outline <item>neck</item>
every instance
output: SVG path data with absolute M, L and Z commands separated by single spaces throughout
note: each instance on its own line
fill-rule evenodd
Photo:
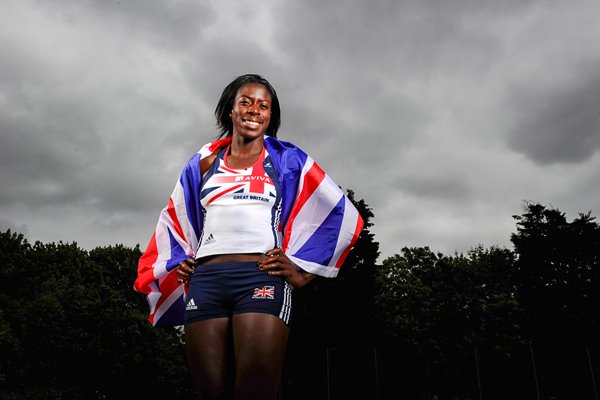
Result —
M 231 154 L 237 156 L 243 156 L 257 154 L 261 152 L 264 144 L 264 138 L 263 136 L 253 139 L 249 139 L 241 137 L 235 137 L 234 135 L 231 145 Z

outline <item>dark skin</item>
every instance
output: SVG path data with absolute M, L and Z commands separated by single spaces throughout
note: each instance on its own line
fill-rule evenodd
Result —
M 263 85 L 252 83 L 243 86 L 238 90 L 231 113 L 233 128 L 231 149 L 227 159 L 230 168 L 246 168 L 251 166 L 256 162 L 262 151 L 264 144 L 264 136 L 271 117 L 271 96 L 269 92 Z M 268 275 L 284 277 L 293 288 L 300 288 L 312 280 L 315 276 L 303 270 L 293 263 L 284 253 L 281 249 L 274 248 L 261 255 L 250 254 L 246 255 L 219 255 L 208 260 L 203 260 L 203 263 L 218 263 L 232 261 L 256 261 L 259 269 L 267 271 Z M 180 276 L 179 282 L 183 283 L 191 277 L 196 262 L 191 258 L 182 262 L 177 272 Z M 215 156 L 209 156 L 201 167 L 202 172 L 206 171 L 214 160 Z
M 289 331 L 286 324 L 279 318 L 270 314 L 250 312 L 227 317 L 204 320 L 185 325 L 186 350 L 192 376 L 201 399 L 232 399 L 228 382 L 229 372 L 228 367 L 232 349 L 235 362 L 233 391 L 235 399 L 247 399 L 276 400 Z M 251 83 L 241 87 L 236 96 L 231 113 L 233 125 L 232 142 L 226 163 L 232 168 L 246 168 L 254 165 L 261 153 L 264 145 L 264 135 L 269 123 L 271 114 L 271 95 L 263 85 Z M 197 264 L 205 264 L 248 261 L 256 262 L 257 268 L 272 276 L 283 277 L 294 288 L 301 288 L 316 276 L 305 271 L 292 262 L 280 248 L 274 248 L 262 254 L 222 254 L 206 257 L 198 262 L 191 258 L 181 262 L 177 270 L 179 283 L 187 283 L 192 276 Z M 208 169 L 214 160 L 213 156 L 204 159 L 200 165 L 202 174 Z
M 289 329 L 282 320 L 272 314 L 254 313 L 235 314 L 230 318 L 217 318 L 200 321 L 185 326 L 186 351 L 191 372 L 199 394 L 199 399 L 230 399 L 231 394 L 226 392 L 228 385 L 228 360 L 231 349 L 229 339 L 230 331 L 233 337 L 233 351 L 235 362 L 234 399 L 276 399 L 279 387 L 279 379 L 281 375 Z M 206 264 L 233 261 L 244 261 L 257 260 L 257 268 L 266 271 L 269 275 L 285 277 L 294 288 L 300 288 L 312 280 L 316 275 L 308 273 L 297 266 L 286 256 L 280 248 L 274 248 L 261 255 L 245 254 L 219 255 L 201 263 Z M 183 283 L 190 279 L 197 262 L 190 258 L 181 263 L 177 271 L 180 276 L 179 281 Z

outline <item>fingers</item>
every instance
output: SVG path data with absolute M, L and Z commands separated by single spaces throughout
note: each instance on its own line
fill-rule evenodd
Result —
M 285 254 L 281 248 L 274 248 L 264 253 L 266 257 L 260 260 L 257 264 L 260 270 L 265 270 L 269 276 L 278 276 L 283 277 L 289 280 L 297 271 L 297 267 Z
M 269 275 L 282 275 L 280 274 L 274 274 L 275 270 L 285 269 L 287 265 L 291 262 L 283 252 L 280 248 L 274 248 L 265 252 L 265 257 L 259 260 L 257 264 L 260 270 L 268 270 Z
M 185 263 L 188 266 L 193 266 L 194 268 L 197 264 L 196 260 L 192 258 L 189 258 L 185 260 L 181 263 Z
M 291 286 L 298 289 L 314 278 L 314 275 L 308 274 L 287 257 L 281 248 L 275 248 L 265 252 L 265 256 L 257 264 L 259 269 L 266 271 L 267 274 L 271 276 L 279 276 L 285 278 Z
M 189 258 L 181 262 L 180 262 L 175 272 L 181 277 L 178 278 L 178 282 L 183 283 L 189 280 L 194 272 L 194 268 L 196 264 L 196 260 Z
M 268 251 L 264 254 L 270 257 L 286 256 L 285 255 L 285 254 L 281 248 L 274 248 Z
M 194 272 L 194 268 L 193 268 L 186 264 L 182 263 L 180 263 L 176 271 L 177 271 L 178 274 L 184 276 L 192 274 Z

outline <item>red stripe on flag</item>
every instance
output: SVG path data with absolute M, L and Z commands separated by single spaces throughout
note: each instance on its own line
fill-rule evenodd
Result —
M 314 161 L 313 164 L 304 177 L 303 182 L 302 191 L 299 195 L 290 214 L 286 227 L 286 231 L 284 237 L 283 248 L 284 252 L 287 250 L 290 236 L 291 236 L 293 223 L 297 215 L 314 192 L 318 187 L 325 177 L 325 173 Z
M 220 139 L 213 142 L 209 145 L 209 150 L 212 154 L 213 153 L 218 149 L 231 143 L 233 138 L 229 137 L 228 138 Z
M 158 253 L 156 241 L 156 233 L 153 234 L 147 248 L 139 260 L 138 265 L 138 276 L 134 282 L 134 288 L 139 292 L 148 295 L 151 291 L 149 284 L 154 281 L 153 267 L 158 257 Z
M 177 233 L 183 240 L 187 242 L 187 239 L 184 234 L 177 216 L 172 198 L 169 198 L 169 201 L 167 210 L 170 217 L 173 222 L 173 225 Z
M 180 283 L 177 280 L 177 275 L 176 270 L 173 270 L 167 274 L 160 283 L 160 288 L 161 296 L 157 302 L 152 314 L 149 318 L 149 320 L 154 326 L 154 318 L 156 314 L 163 306 L 163 304 L 175 290 L 179 287 Z M 165 315 L 166 310 L 161 314 Z
M 340 256 L 335 266 L 338 270 L 342 266 L 348 254 L 354 245 L 358 238 L 362 230 L 364 223 L 359 213 L 357 216 L 357 221 L 354 232 L 353 237 L 350 243 L 343 253 Z

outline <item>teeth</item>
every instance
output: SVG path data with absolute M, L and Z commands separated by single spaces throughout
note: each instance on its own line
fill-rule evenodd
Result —
M 246 123 L 254 126 L 259 126 L 260 124 L 260 123 L 253 121 L 246 121 Z

